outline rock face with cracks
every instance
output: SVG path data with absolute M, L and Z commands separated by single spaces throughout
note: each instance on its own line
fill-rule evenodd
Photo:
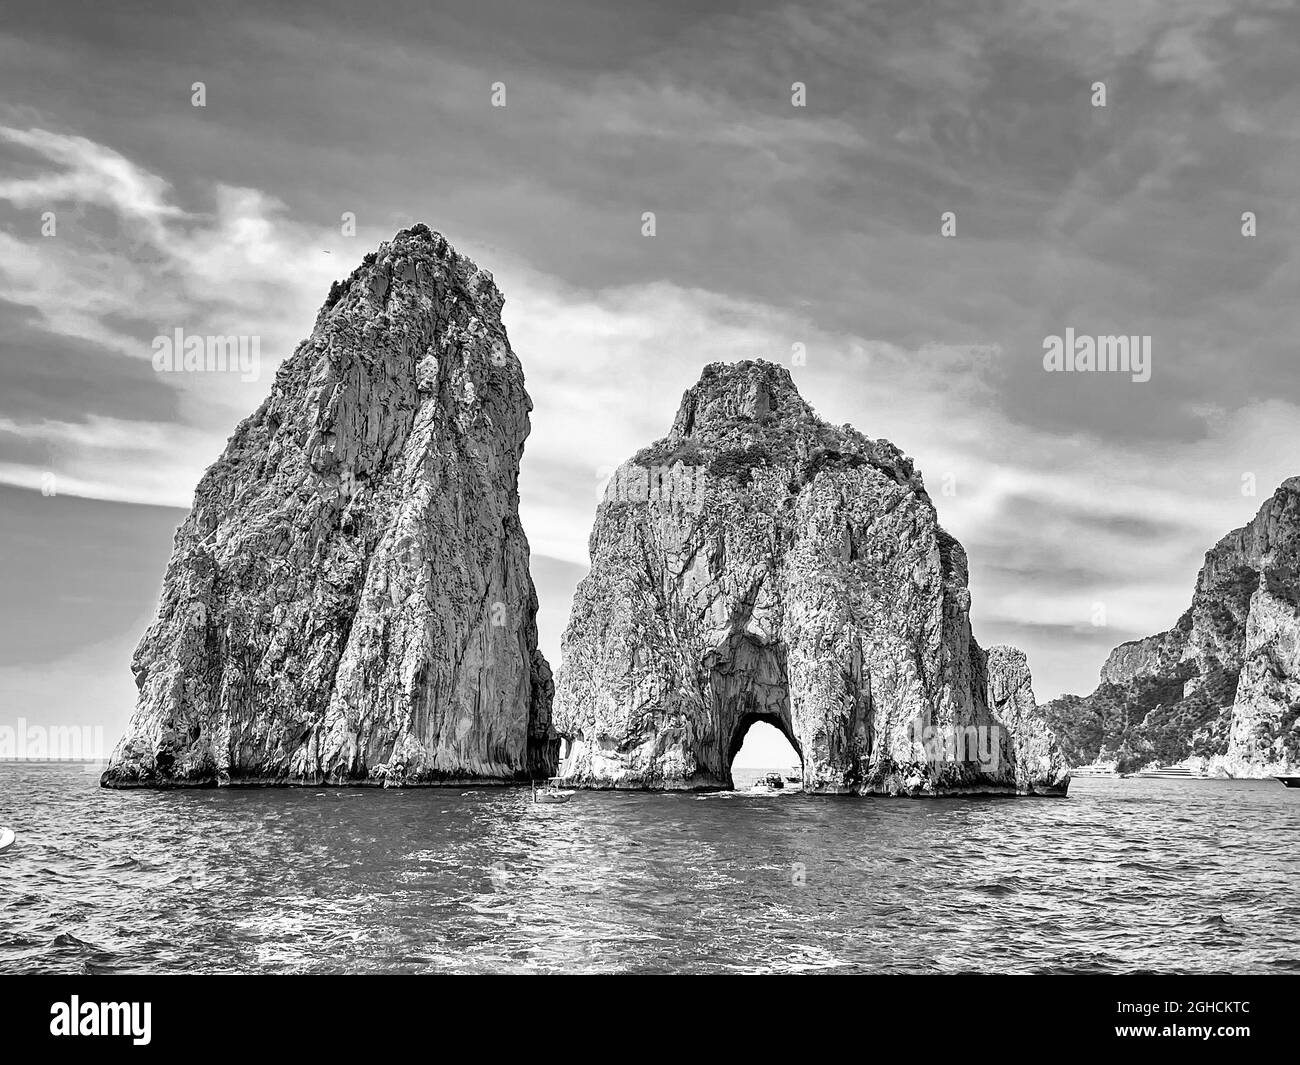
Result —
M 1125 767 L 1195 758 L 1204 771 L 1214 775 L 1253 778 L 1300 772 L 1300 476 L 1284 481 L 1248 524 L 1225 535 L 1205 556 L 1188 609 L 1170 630 L 1116 647 L 1102 668 L 1099 687 L 1087 698 L 1067 696 L 1047 705 L 1055 727 L 1066 745 L 1077 747 L 1080 759 L 1119 755 Z
M 517 475 L 532 406 L 500 319 L 502 298 L 491 277 L 421 224 L 385 243 L 329 295 L 310 336 L 279 369 L 269 398 L 238 429 L 196 489 L 193 509 L 177 532 L 156 618 L 137 647 L 132 666 L 139 690 L 137 710 L 102 779 L 107 787 L 317 783 L 402 785 L 526 779 L 553 773 L 558 742 L 549 718 L 553 688 L 549 667 L 538 649 L 528 545 L 518 518 Z
M 782 731 L 801 758 L 804 787 L 821 792 L 922 795 L 964 793 L 1065 794 L 1069 773 L 1037 711 L 1025 656 L 1011 648 L 980 649 L 970 631 L 966 552 L 942 529 L 918 471 L 892 444 L 822 422 L 801 398 L 785 368 L 759 361 L 711 365 L 684 396 L 670 434 L 620 467 L 605 492 L 590 539 L 592 570 L 579 587 L 566 633 L 555 707 L 565 784 L 592 787 L 684 789 L 731 787 L 731 763 L 750 724 L 764 720 Z

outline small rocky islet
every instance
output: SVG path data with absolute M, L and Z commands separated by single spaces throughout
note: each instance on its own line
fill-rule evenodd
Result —
M 761 361 L 709 365 L 685 395 L 669 433 L 620 466 L 598 510 L 590 539 L 591 569 L 575 596 L 557 681 L 537 645 L 537 602 L 518 505 L 518 472 L 533 406 L 501 320 L 502 297 L 491 277 L 422 224 L 399 232 L 331 290 L 310 334 L 278 370 L 269 398 L 242 424 L 197 487 L 193 508 L 177 532 L 157 611 L 132 660 L 139 702 L 101 782 L 112 788 L 295 785 L 409 786 L 523 781 L 559 775 L 568 787 L 708 790 L 732 787 L 730 763 L 755 720 L 775 724 L 801 756 L 804 790 L 865 795 L 1066 794 L 1073 743 L 1059 701 L 1038 707 L 1025 654 L 1011 647 L 980 648 L 971 631 L 966 552 L 941 526 L 920 474 L 894 444 L 822 422 L 802 398 L 785 368 Z M 1248 535 L 1227 585 L 1240 591 L 1242 565 L 1258 576 L 1229 641 L 1238 652 L 1197 658 L 1207 692 L 1223 669 L 1236 675 L 1230 767 L 1244 772 L 1287 755 L 1296 713 L 1279 709 L 1297 690 L 1295 538 L 1285 559 Z M 1121 657 L 1164 669 L 1188 648 L 1221 647 L 1221 629 L 1202 622 Z M 1206 617 L 1222 586 L 1203 575 Z

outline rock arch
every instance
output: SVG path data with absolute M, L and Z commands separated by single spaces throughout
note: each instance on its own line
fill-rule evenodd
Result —
M 807 790 L 844 793 L 931 794 L 959 792 L 1064 793 L 1069 774 L 1034 705 L 1027 666 L 1018 651 L 986 655 L 970 633 L 966 552 L 939 526 L 935 508 L 913 463 L 890 443 L 822 422 L 799 395 L 786 369 L 762 361 L 711 365 L 684 396 L 671 433 L 624 464 L 612 483 L 640 485 L 647 469 L 690 468 L 693 493 L 606 492 L 591 537 L 592 569 L 575 596 L 555 699 L 555 728 L 573 741 L 561 772 L 568 783 L 588 787 L 730 788 L 732 759 L 749 724 L 764 719 L 782 730 L 800 756 Z M 949 760 L 947 738 L 974 729 L 998 758 Z

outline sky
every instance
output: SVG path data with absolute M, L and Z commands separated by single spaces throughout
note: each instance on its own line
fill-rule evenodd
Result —
M 1300 398 L 1296 175 L 1300 167 L 1300 12 L 1277 0 L 992 0 L 614 5 L 570 1 L 383 4 L 51 3 L 9 8 L 0 30 L 0 719 L 103 724 L 113 742 L 131 710 L 130 652 L 152 614 L 175 526 L 235 425 L 267 395 L 275 367 L 307 333 L 331 283 L 402 226 L 422 220 L 492 273 L 505 296 L 504 320 L 536 406 L 521 475 L 522 520 L 532 546 L 543 648 L 554 664 L 604 476 L 667 429 L 682 395 L 708 362 L 761 357 L 788 365 L 804 397 L 829 421 L 892 440 L 920 466 L 945 527 L 967 547 L 976 638 L 1026 650 L 1039 698 L 1091 690 L 1110 647 L 1169 627 L 1186 607 L 1205 551 L 1294 473 Z M 259 379 L 154 372 L 151 339 L 176 330 L 262 338 Z M 1044 338 L 1074 334 L 1150 336 L 1152 375 L 1045 371 Z

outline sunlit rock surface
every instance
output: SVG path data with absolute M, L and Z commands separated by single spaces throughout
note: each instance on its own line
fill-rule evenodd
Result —
M 551 676 L 538 644 L 528 547 L 518 516 L 517 476 L 531 409 L 521 369 L 500 321 L 502 298 L 491 277 L 422 225 L 399 233 L 331 292 L 310 336 L 279 369 L 267 401 L 237 428 L 225 451 L 199 483 L 192 511 L 177 533 L 156 619 L 141 640 L 132 665 L 140 691 L 137 710 L 102 779 L 107 786 L 318 783 L 390 785 L 525 779 L 553 772 L 557 742 L 550 724 Z
M 786 369 L 760 361 L 710 365 L 683 399 L 670 434 L 623 465 L 609 484 L 590 538 L 592 571 L 578 589 L 563 645 L 563 668 L 556 685 L 555 723 L 564 741 L 563 775 L 568 784 L 595 787 L 686 789 L 731 787 L 731 760 L 753 721 L 767 721 L 782 731 L 799 753 L 807 790 L 864 794 L 1065 793 L 1069 774 L 1037 714 L 1024 656 L 1010 648 L 984 652 L 970 634 L 966 552 L 938 523 L 935 508 L 910 460 L 890 443 L 822 422 L 800 396 Z

